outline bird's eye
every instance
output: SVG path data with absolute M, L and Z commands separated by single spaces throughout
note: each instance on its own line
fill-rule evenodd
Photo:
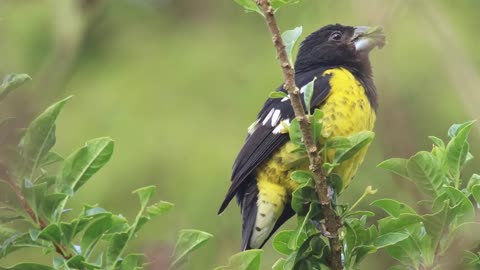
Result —
M 340 41 L 342 38 L 342 33 L 338 31 L 333 32 L 330 36 L 329 39 L 329 40 Z

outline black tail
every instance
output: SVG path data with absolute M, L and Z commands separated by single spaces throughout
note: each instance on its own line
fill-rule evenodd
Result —
M 239 203 L 241 208 L 242 218 L 242 244 L 241 249 L 242 251 L 246 250 L 251 249 L 249 244 L 253 231 L 255 224 L 257 212 L 257 203 L 258 189 L 255 181 L 247 186 L 246 188 L 239 191 L 238 194 Z

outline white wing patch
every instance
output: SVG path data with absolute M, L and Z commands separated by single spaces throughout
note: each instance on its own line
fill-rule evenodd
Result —
M 273 134 L 286 133 L 288 132 L 290 124 L 290 119 L 286 119 L 282 121 L 281 121 L 275 128 L 272 132 Z
M 271 123 L 272 127 L 276 125 L 280 119 L 280 115 L 281 111 L 278 109 L 276 109 L 273 114 Z
M 284 102 L 290 99 L 290 94 L 288 94 L 287 97 L 282 98 L 281 101 L 282 102 Z
M 263 121 L 262 124 L 264 127 L 267 124 L 275 110 L 276 109 L 272 108 Z

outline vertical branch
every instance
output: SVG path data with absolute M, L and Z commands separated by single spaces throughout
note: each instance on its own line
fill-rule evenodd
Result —
M 309 120 L 305 114 L 305 110 L 303 107 L 299 90 L 295 83 L 295 72 L 293 67 L 289 61 L 287 55 L 282 37 L 274 15 L 274 11 L 268 0 L 256 0 L 257 5 L 261 8 L 272 36 L 272 40 L 277 52 L 277 57 L 282 69 L 284 80 L 284 87 L 290 95 L 291 104 L 293 108 L 301 129 L 303 141 L 306 148 L 310 163 L 310 168 L 313 172 L 315 184 L 315 189 L 325 215 L 325 223 L 326 229 L 329 234 L 329 240 L 331 251 L 329 260 L 331 268 L 335 270 L 343 269 L 342 260 L 342 249 L 338 231 L 341 226 L 340 219 L 332 208 L 331 201 L 328 195 L 328 187 L 327 178 L 322 168 L 323 161 L 321 156 L 313 139 Z

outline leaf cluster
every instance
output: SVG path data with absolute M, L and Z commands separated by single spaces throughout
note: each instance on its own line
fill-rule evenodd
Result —
M 6 164 L 1 164 L 1 180 L 17 194 L 18 204 L 1 203 L 0 212 L 0 259 L 12 253 L 25 248 L 37 248 L 45 254 L 55 253 L 51 267 L 26 261 L 9 267 L 0 267 L 0 269 L 39 269 L 43 270 L 58 269 L 141 269 L 144 262 L 143 254 L 125 254 L 126 247 L 143 225 L 153 218 L 169 211 L 174 204 L 163 201 L 149 204 L 155 192 L 154 185 L 134 191 L 140 202 L 140 208 L 134 220 L 130 222 L 122 215 L 108 211 L 96 205 L 86 205 L 75 215 L 72 209 L 65 208 L 68 202 L 110 159 L 114 149 L 114 141 L 107 137 L 98 138 L 91 140 L 65 158 L 52 150 L 56 140 L 56 119 L 70 96 L 50 106 L 34 120 L 24 131 L 17 145 L 13 147 L 14 157 Z M 8 75 L 1 86 L 0 98 L 2 99 L 17 86 L 28 79 L 27 75 Z

